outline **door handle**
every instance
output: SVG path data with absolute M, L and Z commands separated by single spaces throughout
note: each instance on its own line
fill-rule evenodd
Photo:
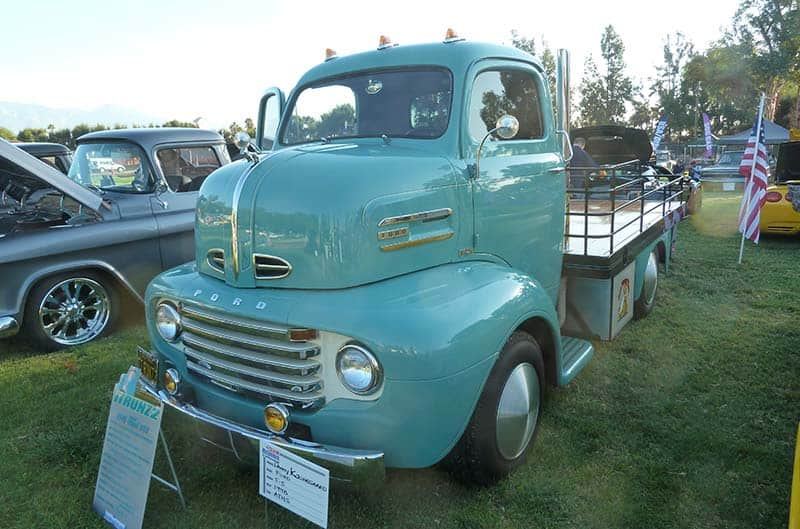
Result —
M 548 173 L 559 173 L 566 170 L 566 167 L 562 167 L 553 167 L 547 170 Z

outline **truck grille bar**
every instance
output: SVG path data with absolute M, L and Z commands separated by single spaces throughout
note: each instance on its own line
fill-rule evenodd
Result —
M 322 365 L 319 359 L 320 349 L 315 343 L 290 341 L 288 327 L 248 319 L 222 315 L 186 304 L 181 310 L 183 332 L 181 336 L 187 367 L 191 372 L 210 383 L 258 401 L 279 401 L 302 409 L 322 406 L 325 401 L 321 371 Z

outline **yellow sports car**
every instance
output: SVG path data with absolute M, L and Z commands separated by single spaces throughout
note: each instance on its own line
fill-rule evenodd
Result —
M 788 142 L 780 145 L 775 174 L 775 184 L 767 188 L 766 200 L 760 212 L 760 233 L 794 235 L 800 233 L 800 142 Z

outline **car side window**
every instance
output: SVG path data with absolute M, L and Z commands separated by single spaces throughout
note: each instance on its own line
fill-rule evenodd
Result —
M 210 146 L 194 146 L 192 147 L 170 147 L 160 149 L 157 153 L 158 161 L 169 188 L 174 192 L 180 192 L 197 191 L 207 176 L 221 165 L 214 148 Z
M 519 132 L 512 140 L 538 139 L 544 137 L 544 131 L 540 96 L 536 80 L 530 72 L 510 69 L 500 69 L 481 72 L 475 79 L 472 90 L 468 119 L 469 133 L 474 140 L 479 141 L 491 130 L 495 128 L 497 119 L 506 114 L 516 117 L 519 122 Z

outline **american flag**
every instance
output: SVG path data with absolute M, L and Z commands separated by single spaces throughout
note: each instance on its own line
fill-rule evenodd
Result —
M 745 177 L 745 189 L 739 216 L 739 231 L 747 238 L 756 243 L 759 241 L 759 225 L 760 211 L 765 201 L 767 184 L 768 168 L 768 156 L 765 141 L 765 133 L 763 120 L 759 120 L 752 130 L 743 156 L 739 168 L 739 174 Z

